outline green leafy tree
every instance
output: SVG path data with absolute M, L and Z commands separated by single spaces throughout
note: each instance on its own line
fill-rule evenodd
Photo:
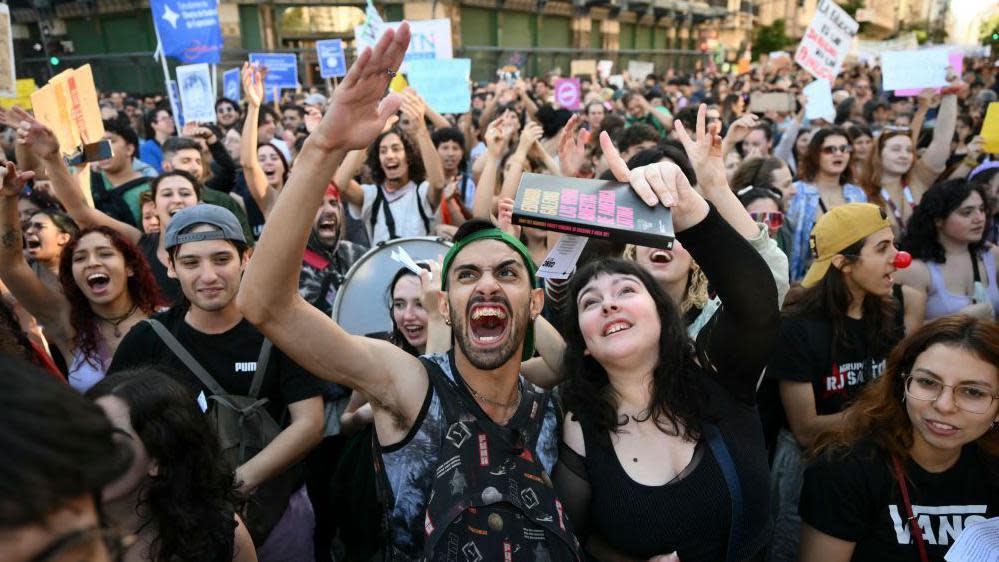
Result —
M 787 47 L 796 43 L 796 41 L 788 36 L 784 19 L 777 19 L 770 25 L 756 27 L 753 31 L 752 48 L 752 54 L 753 60 L 758 60 L 760 55 L 769 53 L 775 51 L 783 50 Z

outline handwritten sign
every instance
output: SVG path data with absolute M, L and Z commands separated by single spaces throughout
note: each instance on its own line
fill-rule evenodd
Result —
M 858 31 L 860 25 L 832 0 L 819 0 L 814 19 L 804 35 L 795 55 L 795 61 L 816 78 L 823 78 L 833 83 L 840 70 L 854 38 Z
M 451 19 L 443 19 L 410 21 L 411 39 L 401 67 L 401 72 L 408 72 L 410 62 L 414 60 L 436 60 L 453 58 L 451 27 Z M 355 27 L 355 40 L 357 53 L 361 53 L 365 47 L 374 46 L 380 36 L 372 38 L 372 33 L 365 33 L 365 24 Z M 383 26 L 397 29 L 402 22 L 385 22 Z
M 902 93 L 897 95 L 917 95 L 924 88 L 935 88 L 947 85 L 947 67 L 951 65 L 951 55 L 948 48 L 933 48 L 929 49 L 902 51 L 890 51 L 881 53 L 881 65 L 883 73 L 883 90 L 888 91 L 894 90 L 911 91 L 916 93 Z M 958 61 L 962 60 L 962 55 L 958 52 L 956 56 Z
M 999 154 L 999 102 L 991 102 L 988 107 L 981 131 L 981 136 L 985 139 L 984 147 L 985 151 L 991 154 Z
M 430 107 L 439 113 L 463 113 L 470 110 L 471 84 L 470 79 L 471 59 L 445 59 L 443 60 L 411 60 L 407 74 L 409 84 L 419 93 Z
M 562 108 L 570 110 L 576 110 L 580 108 L 581 102 L 581 84 L 579 78 L 561 78 L 554 81 L 554 94 L 556 103 Z
M 98 104 L 92 71 L 90 65 L 85 65 L 77 69 L 69 69 L 52 78 L 45 86 L 31 94 L 31 102 L 36 116 L 41 122 L 54 131 L 59 141 L 61 152 L 65 155 L 71 155 L 82 149 L 83 145 L 103 141 L 105 133 Z

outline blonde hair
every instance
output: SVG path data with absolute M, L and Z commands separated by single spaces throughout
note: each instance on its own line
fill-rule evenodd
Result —
M 685 315 L 690 310 L 694 308 L 701 309 L 706 305 L 709 299 L 708 288 L 708 279 L 695 260 L 691 259 L 691 265 L 684 295 L 679 305 L 681 315 Z M 637 261 L 637 245 L 629 244 L 625 247 L 623 258 L 630 261 Z

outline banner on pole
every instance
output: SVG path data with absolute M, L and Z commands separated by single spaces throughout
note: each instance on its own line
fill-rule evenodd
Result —
M 819 0 L 814 18 L 797 48 L 794 60 L 816 78 L 821 78 L 833 83 L 841 68 L 859 28 L 859 24 L 832 0 Z
M 215 97 L 211 89 L 211 73 L 208 63 L 199 63 L 199 64 L 179 66 L 176 69 L 176 74 L 184 122 L 211 123 L 217 122 L 214 107 Z
M 320 76 L 324 78 L 343 77 L 347 71 L 346 59 L 341 39 L 330 39 L 316 42 L 317 55 L 320 69 Z
M 226 71 L 223 74 L 223 96 L 238 103 L 240 102 L 241 98 L 240 68 L 237 67 Z
M 150 0 L 150 7 L 163 54 L 176 59 L 185 64 L 202 63 L 219 63 L 223 41 L 220 27 L 217 0 Z

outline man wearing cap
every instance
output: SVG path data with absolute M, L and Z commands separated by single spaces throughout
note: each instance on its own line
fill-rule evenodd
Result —
M 214 205 L 200 204 L 181 210 L 173 216 L 164 235 L 170 275 L 178 279 L 186 301 L 152 318 L 163 324 L 179 343 L 229 394 L 248 395 L 265 337 L 243 317 L 235 299 L 248 258 L 246 240 L 239 222 L 230 211 Z M 277 344 L 269 358 L 259 396 L 268 400 L 267 408 L 274 420 L 291 420 L 280 434 L 256 455 L 235 471 L 243 492 L 251 492 L 272 478 L 290 469 L 319 442 L 323 425 L 322 384 L 282 352 Z M 173 368 L 180 383 L 188 387 L 205 410 L 211 392 L 146 321 L 135 326 L 121 342 L 108 372 L 114 372 L 150 363 Z M 312 510 L 303 487 L 291 496 L 283 518 L 257 550 L 259 560 L 312 560 Z
M 361 391 L 372 405 L 378 446 L 375 460 L 388 531 L 385 548 L 392 560 L 409 560 L 450 552 L 457 559 L 502 560 L 505 554 L 518 560 L 570 560 L 578 556 L 578 546 L 548 476 L 556 459 L 559 423 L 552 397 L 520 376 L 521 359 L 532 354 L 531 324 L 543 306 L 543 292 L 534 279 L 534 265 L 524 245 L 486 221 L 468 221 L 456 232 L 455 244 L 444 259 L 441 283 L 440 313 L 451 323 L 456 344 L 450 353 L 416 358 L 385 341 L 350 334 L 298 295 L 298 270 L 309 234 L 308 225 L 325 192 L 326 183 L 349 150 L 366 147 L 402 101 L 396 95 L 380 100 L 409 43 L 409 27 L 404 23 L 396 30 L 386 30 L 374 50 L 363 52 L 336 91 L 329 110 L 303 147 L 294 171 L 268 219 L 268 227 L 247 274 L 238 299 L 248 319 L 312 373 Z
M 893 272 L 908 265 L 905 254 L 896 250 L 890 222 L 881 207 L 866 203 L 852 203 L 833 208 L 819 219 L 812 231 L 810 243 L 814 259 L 802 282 L 803 292 L 786 304 L 776 347 L 766 376 L 777 381 L 788 425 L 779 432 L 773 463 L 772 486 L 776 514 L 774 537 L 770 560 L 796 560 L 800 523 L 797 509 L 803 478 L 802 450 L 811 446 L 819 434 L 844 427 L 844 409 L 864 387 L 883 373 L 888 354 L 904 333 L 903 319 L 916 328 L 922 323 L 918 291 L 894 285 Z

